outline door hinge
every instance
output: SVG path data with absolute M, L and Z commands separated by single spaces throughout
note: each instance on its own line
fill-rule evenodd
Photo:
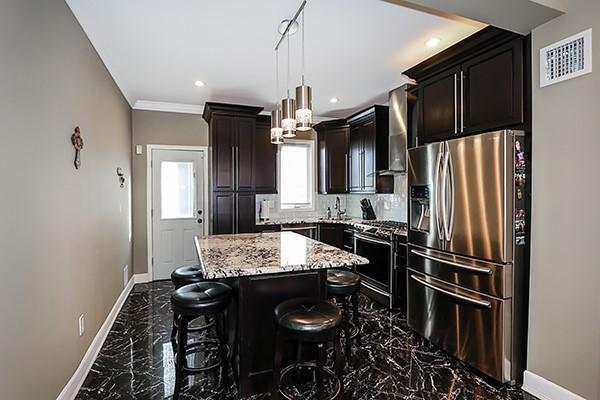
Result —
M 151 209 L 151 216 L 152 218 L 154 214 L 154 210 L 152 209 Z
M 151 260 L 152 265 L 154 265 L 154 257 L 152 257 Z

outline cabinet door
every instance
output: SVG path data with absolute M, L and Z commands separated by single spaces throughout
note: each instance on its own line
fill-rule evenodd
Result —
M 235 131 L 235 122 L 233 118 L 214 116 L 212 122 L 211 131 L 213 146 L 213 190 L 234 190 L 234 173 Z
M 344 250 L 344 225 L 340 224 L 319 224 L 319 241 Z
M 236 205 L 237 215 L 236 228 L 236 233 L 251 233 L 255 231 L 256 212 L 255 203 L 255 193 L 251 192 L 240 192 L 236 193 Z
M 461 125 L 465 134 L 487 131 L 524 123 L 523 96 L 523 44 L 522 39 L 517 39 L 462 64 L 463 113 Z
M 372 120 L 364 123 L 361 127 L 361 133 L 363 140 L 363 182 L 362 191 L 367 192 L 376 192 L 376 129 L 375 122 Z
M 348 137 L 349 133 L 347 128 L 342 128 L 338 129 L 331 129 L 325 134 L 327 167 L 326 173 L 327 187 L 327 193 L 347 193 L 348 189 Z
M 236 117 L 237 132 L 236 155 L 236 173 L 237 175 L 236 190 L 249 191 L 254 190 L 254 175 L 253 171 L 255 127 L 256 119 L 247 117 Z
M 254 148 L 255 148 L 254 163 L 254 173 L 255 189 L 257 193 L 269 194 L 273 194 L 277 193 L 276 180 L 276 158 L 278 146 L 271 144 L 270 137 L 270 123 L 257 122 L 256 128 Z
M 349 179 L 349 192 L 360 192 L 363 186 L 362 181 L 362 138 L 359 127 L 351 127 L 350 130 L 349 172 L 350 170 Z
M 230 234 L 235 233 L 235 192 L 225 192 L 223 193 L 215 192 L 213 198 L 213 234 Z
M 458 85 L 458 81 L 460 74 L 460 66 L 446 71 L 426 80 L 419 84 L 419 109 L 421 112 L 420 118 L 419 135 L 418 139 L 419 144 L 447 139 L 452 137 L 459 133 L 458 120 L 459 94 Z

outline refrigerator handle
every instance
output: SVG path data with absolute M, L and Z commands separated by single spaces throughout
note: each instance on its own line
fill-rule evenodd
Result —
M 422 285 L 451 297 L 479 306 L 487 308 L 491 308 L 491 303 L 488 301 L 476 299 L 459 294 L 446 289 L 432 283 L 426 281 L 411 273 L 411 278 L 416 281 Z
M 441 187 L 441 183 L 440 174 L 443 154 L 443 150 L 439 150 L 437 156 L 435 165 L 434 188 L 434 206 L 436 218 L 436 225 L 438 236 L 440 240 L 444 240 L 444 231 L 443 224 L 441 218 L 440 195 Z M 444 146 L 443 142 L 441 146 Z
M 454 194 L 454 173 L 451 154 L 450 147 L 447 147 L 446 153 L 445 164 L 445 183 L 446 203 L 448 212 L 447 213 L 447 219 L 445 227 L 446 240 L 450 241 L 453 233 L 454 219 L 455 203 Z
M 448 166 L 449 152 L 446 145 L 443 159 L 442 176 L 442 194 L 441 205 L 442 209 L 443 231 L 443 238 L 447 241 L 449 241 L 449 211 L 448 179 Z

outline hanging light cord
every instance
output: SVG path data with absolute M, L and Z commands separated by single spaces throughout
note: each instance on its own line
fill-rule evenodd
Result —
M 275 50 L 276 66 L 276 94 L 275 96 L 277 107 L 278 110 L 280 107 L 280 103 L 281 102 L 277 101 L 279 94 L 279 89 L 280 91 L 279 84 L 279 67 L 278 54 L 278 50 Z
M 305 22 L 304 14 L 305 12 L 303 8 L 302 13 L 302 36 L 301 40 L 302 40 L 301 48 L 302 56 L 302 84 L 304 87 L 305 81 L 304 82 L 305 69 L 305 48 L 304 44 L 305 40 L 305 29 L 304 20 Z
M 287 88 L 287 97 L 289 100 L 290 94 L 289 95 L 290 88 L 289 90 L 290 74 L 290 36 L 288 32 L 287 37 L 287 59 L 288 57 L 287 64 L 287 80 L 286 84 Z

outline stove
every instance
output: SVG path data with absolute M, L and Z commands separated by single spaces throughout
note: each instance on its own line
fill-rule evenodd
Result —
M 392 309 L 404 301 L 404 282 L 406 251 L 407 224 L 402 222 L 381 220 L 363 221 L 363 222 L 354 226 L 354 252 L 370 260 L 368 265 L 357 267 L 357 272 L 363 277 L 363 292 L 373 299 Z

